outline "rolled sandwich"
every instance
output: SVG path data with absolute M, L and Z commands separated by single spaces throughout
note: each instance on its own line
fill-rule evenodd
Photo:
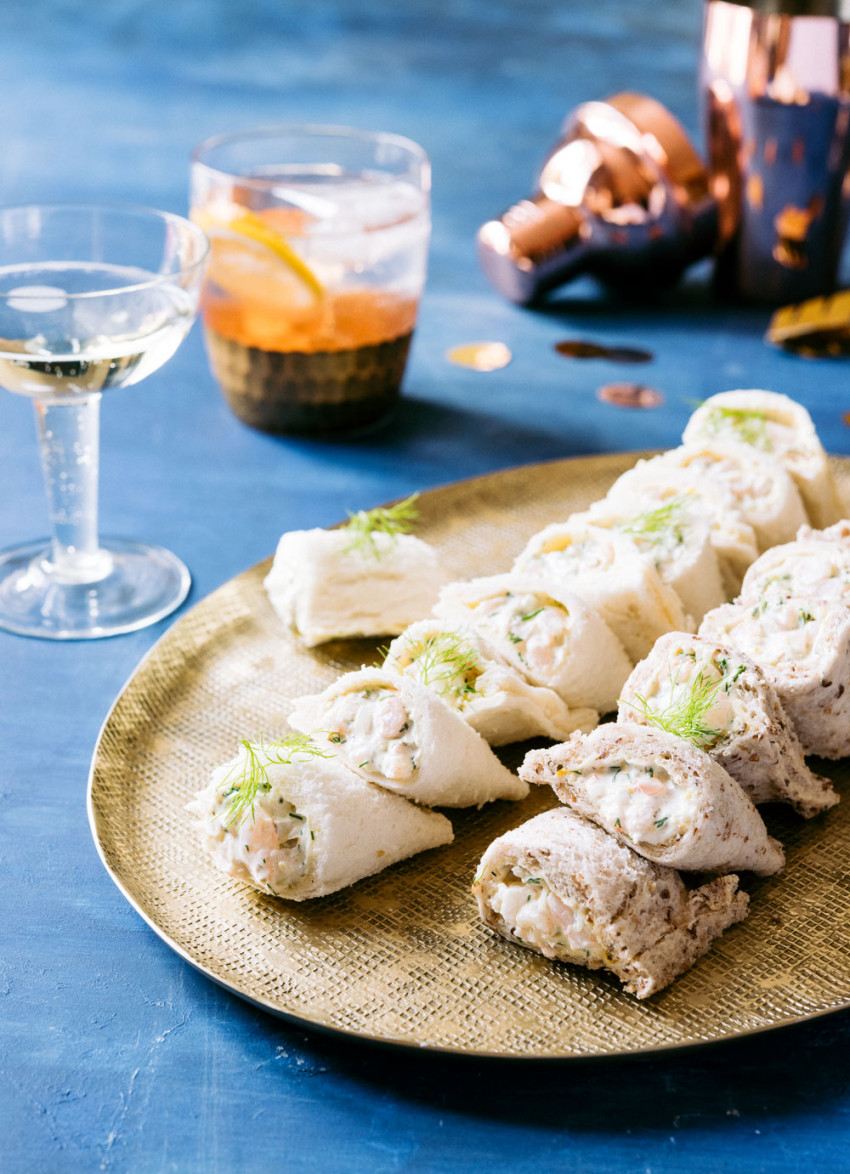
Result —
M 598 723 L 598 712 L 589 708 L 572 709 L 551 689 L 531 685 L 500 657 L 496 649 L 471 628 L 436 619 L 414 623 L 390 644 L 384 663 L 385 669 L 417 679 L 450 706 L 491 745 L 502 745 L 539 736 L 560 740 L 577 729 L 590 730 Z
M 603 725 L 586 737 L 575 733 L 568 742 L 550 749 L 529 751 L 519 773 L 528 782 L 550 785 L 563 802 L 648 859 L 679 869 L 721 873 L 744 869 L 766 876 L 778 872 L 785 862 L 780 843 L 770 838 L 754 805 L 735 780 L 705 752 L 673 734 L 628 722 Z
M 680 632 L 661 637 L 648 657 L 637 666 L 622 689 L 619 707 L 619 720 L 663 729 L 691 742 L 717 761 L 738 783 L 756 804 L 775 801 L 788 803 L 807 819 L 839 802 L 830 781 L 812 773 L 805 764 L 802 747 L 773 687 L 749 657 L 725 644 Z
M 442 569 L 436 549 L 412 535 L 376 531 L 365 534 L 343 528 L 335 530 L 316 529 L 286 532 L 280 539 L 272 567 L 263 582 L 271 604 L 282 621 L 296 632 L 308 647 L 334 639 L 397 634 L 413 621 L 429 613 L 449 575 Z
M 707 613 L 700 628 L 701 637 L 729 645 L 753 660 L 773 687 L 801 743 L 804 753 L 834 759 L 850 756 L 850 608 L 806 598 L 764 595 L 756 602 L 729 604 Z
M 771 456 L 739 445 L 703 442 L 699 445 L 684 445 L 652 458 L 647 463 L 658 468 L 676 470 L 684 484 L 702 483 L 734 509 L 752 526 L 760 550 L 791 540 L 806 520 L 803 504 L 794 482 L 783 466 Z
M 723 603 L 726 599 L 717 556 L 711 541 L 710 526 L 694 507 L 691 499 L 683 494 L 664 503 L 646 509 L 634 503 L 617 505 L 607 500 L 594 503 L 586 512 L 572 515 L 571 523 L 586 522 L 601 528 L 626 534 L 633 540 L 640 550 L 652 560 L 662 579 L 679 596 L 686 614 L 698 624 L 706 611 Z
M 589 707 L 604 714 L 616 708 L 618 694 L 631 669 L 631 662 L 619 640 L 599 615 L 578 596 L 540 578 L 508 574 L 452 583 L 443 588 L 433 613 L 440 619 L 469 626 L 482 635 L 504 660 L 533 685 L 552 689 L 571 707 Z
M 746 522 L 725 491 L 712 491 L 711 484 L 696 477 L 682 476 L 681 470 L 659 467 L 653 460 L 643 460 L 618 478 L 611 487 L 604 501 L 615 508 L 648 511 L 683 499 L 691 511 L 704 518 L 709 527 L 710 541 L 717 557 L 725 599 L 732 599 L 738 594 L 744 574 L 759 552 L 753 527 Z
M 266 893 L 298 902 L 330 894 L 414 854 L 453 841 L 452 825 L 444 816 L 425 810 L 362 779 L 325 747 L 298 735 L 267 743 L 242 742 L 238 755 L 215 770 L 209 783 L 186 808 L 195 815 L 203 847 L 219 870 Z
M 824 531 L 801 531 L 808 536 L 773 548 L 762 555 L 752 565 L 745 576 L 737 603 L 751 605 L 762 613 L 784 605 L 787 600 L 797 600 L 802 605 L 809 600 L 850 606 L 850 542 L 822 536 L 837 533 L 837 527 Z
M 301 697 L 294 702 L 295 709 L 288 720 L 295 729 L 310 733 L 316 743 L 329 746 L 352 769 L 371 782 L 423 804 L 452 807 L 480 806 L 495 799 L 523 799 L 529 787 L 502 764 L 484 739 L 434 692 L 411 677 L 379 669 L 364 669 L 342 675 L 320 694 Z
M 597 611 L 620 640 L 629 656 L 635 661 L 646 655 L 659 635 L 671 630 L 685 630 L 690 626 L 679 597 L 662 579 L 654 564 L 628 535 L 588 524 L 569 521 L 550 525 L 532 537 L 513 565 L 513 573 L 524 576 L 539 576 L 578 596 Z
M 818 527 L 828 526 L 842 517 L 843 509 L 826 455 L 808 411 L 804 407 L 787 396 L 759 389 L 743 389 L 719 393 L 704 401 L 691 416 L 683 435 L 684 444 L 721 441 L 742 444 L 771 455 L 786 468 L 796 485 L 811 523 Z
M 473 888 L 482 920 L 499 934 L 551 959 L 612 972 L 637 999 L 648 998 L 688 970 L 726 928 L 746 917 L 749 898 L 737 889 L 738 877 L 728 874 L 689 892 L 675 870 L 650 862 L 564 807 L 544 812 L 493 842 L 484 853 Z

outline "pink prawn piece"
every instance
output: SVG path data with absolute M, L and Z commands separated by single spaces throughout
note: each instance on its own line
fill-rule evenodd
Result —
M 664 784 L 654 780 L 648 780 L 638 784 L 638 789 L 648 796 L 654 796 L 660 793 L 664 790 Z
M 376 728 L 380 735 L 388 740 L 399 737 L 409 723 L 409 717 L 401 699 L 397 696 L 393 696 L 380 702 L 376 710 Z

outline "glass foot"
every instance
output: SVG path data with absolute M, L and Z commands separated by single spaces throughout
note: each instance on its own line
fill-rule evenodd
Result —
M 163 548 L 116 538 L 104 539 L 97 560 L 97 577 L 87 582 L 76 582 L 61 574 L 51 561 L 51 545 L 48 539 L 0 550 L 0 628 L 17 634 L 56 640 L 101 638 L 141 629 L 170 614 L 186 598 L 192 580 L 188 570 L 179 558 Z

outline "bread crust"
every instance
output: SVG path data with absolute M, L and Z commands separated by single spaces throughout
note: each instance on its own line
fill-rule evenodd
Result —
M 563 802 L 648 859 L 680 869 L 718 873 L 747 869 L 764 876 L 778 873 L 785 863 L 781 845 L 770 837 L 752 801 L 730 775 L 708 755 L 677 736 L 629 722 L 604 724 L 587 737 L 576 733 L 569 741 L 549 749 L 529 751 L 519 772 L 527 782 L 549 784 Z M 602 814 L 583 789 L 582 776 L 624 763 L 665 770 L 676 787 L 693 792 L 694 800 L 685 830 L 675 838 L 659 844 L 630 840 L 624 830 Z
M 748 896 L 738 890 L 738 876 L 726 875 L 689 891 L 675 870 L 648 861 L 567 808 L 557 808 L 537 816 L 493 842 L 483 855 L 473 888 L 483 921 L 508 940 L 518 941 L 516 934 L 488 902 L 500 880 L 516 865 L 544 879 L 551 891 L 572 908 L 580 908 L 586 915 L 604 954 L 603 958 L 569 959 L 592 969 L 606 968 L 618 977 L 628 991 L 643 1000 L 661 990 L 692 966 L 726 928 L 747 916 Z

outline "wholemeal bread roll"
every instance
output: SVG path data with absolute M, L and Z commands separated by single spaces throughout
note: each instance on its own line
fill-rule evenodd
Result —
M 731 775 L 756 804 L 775 801 L 791 804 L 806 819 L 833 806 L 839 801 L 830 781 L 812 773 L 806 765 L 801 745 L 773 687 L 751 659 L 728 645 L 684 633 L 672 633 L 660 638 L 649 656 L 638 664 L 620 693 L 619 720 L 658 727 L 684 738 L 705 751 Z
M 579 597 L 555 584 L 535 577 L 507 574 L 452 583 L 443 588 L 433 614 L 449 622 L 468 625 L 480 633 L 501 657 L 533 685 L 552 689 L 571 707 L 589 707 L 604 714 L 615 709 L 620 689 L 633 666 L 619 640 L 596 612 Z
M 603 725 L 589 735 L 574 734 L 568 742 L 549 749 L 529 751 L 519 772 L 527 782 L 549 784 L 562 801 L 648 859 L 679 869 L 722 873 L 744 868 L 766 876 L 780 871 L 785 861 L 780 843 L 770 838 L 754 805 L 735 780 L 703 751 L 668 732 L 627 722 Z
M 747 915 L 748 897 L 737 889 L 738 877 L 728 874 L 689 892 L 676 871 L 648 861 L 566 808 L 547 811 L 497 839 L 484 853 L 473 888 L 482 919 L 499 934 L 549 958 L 614 973 L 628 991 L 642 1000 L 662 989 L 689 968 L 724 930 Z
M 771 456 L 739 445 L 704 442 L 698 445 L 684 445 L 652 458 L 647 463 L 658 468 L 676 470 L 684 483 L 702 483 L 712 492 L 723 499 L 753 527 L 759 549 L 763 551 L 774 545 L 791 540 L 807 519 L 801 498 L 791 477 L 781 464 Z
M 355 543 L 350 532 L 344 528 L 335 530 L 316 529 L 283 533 L 264 584 L 270 603 L 283 622 L 294 630 L 308 647 L 334 639 L 397 634 L 415 620 L 428 613 L 435 602 L 440 588 L 450 578 L 441 566 L 436 549 L 411 534 L 370 533 L 368 540 Z
M 737 603 L 753 605 L 763 612 L 782 605 L 783 601 L 794 598 L 802 603 L 812 600 L 846 606 L 850 604 L 850 543 L 837 537 L 840 531 L 838 526 L 825 531 L 803 530 L 797 540 L 773 548 L 759 557 L 746 574 Z
M 589 708 L 572 709 L 551 689 L 531 685 L 500 657 L 496 649 L 474 629 L 437 619 L 426 619 L 411 625 L 391 642 L 384 663 L 385 668 L 418 680 L 445 701 L 491 745 L 502 745 L 539 736 L 559 740 L 577 729 L 591 730 L 598 722 L 598 712 Z
M 513 565 L 513 573 L 524 576 L 539 576 L 577 595 L 597 611 L 622 643 L 628 655 L 635 661 L 646 655 L 659 635 L 671 630 L 683 630 L 691 627 L 677 593 L 663 581 L 652 560 L 646 557 L 628 535 L 607 530 L 582 522 L 569 521 L 550 525 L 531 538 Z
M 729 604 L 707 613 L 700 628 L 700 636 L 732 646 L 755 662 L 774 689 L 801 743 L 804 753 L 834 759 L 850 756 L 850 608 L 801 597 L 772 597 L 771 588 L 756 602 Z
M 528 785 L 503 766 L 484 739 L 434 692 L 412 678 L 373 667 L 342 675 L 321 693 L 296 699 L 288 722 L 296 729 L 308 733 L 318 744 L 328 744 L 348 766 L 372 783 L 426 805 L 454 807 L 479 806 L 496 799 L 522 799 L 528 792 Z
M 721 441 L 746 445 L 771 455 L 785 467 L 796 484 L 811 523 L 818 527 L 828 526 L 842 517 L 843 509 L 829 466 L 827 457 L 808 411 L 800 404 L 784 395 L 758 389 L 725 391 L 710 397 L 694 411 L 681 438 L 685 444 Z
M 689 475 L 682 470 L 661 467 L 652 460 L 642 460 L 618 478 L 611 487 L 605 500 L 616 508 L 647 510 L 684 499 L 690 510 L 704 518 L 709 527 L 710 540 L 717 558 L 725 597 L 728 601 L 738 594 L 744 574 L 759 553 L 755 532 L 735 507 L 726 490 L 712 492 L 711 483 L 696 475 Z
M 238 756 L 215 770 L 209 783 L 186 808 L 196 816 L 202 845 L 219 870 L 266 893 L 296 901 L 325 896 L 419 852 L 453 841 L 452 825 L 445 817 L 417 806 L 365 781 L 319 744 L 296 736 L 265 744 L 242 742 Z
M 654 507 L 644 508 L 635 502 L 614 504 L 610 499 L 596 502 L 585 512 L 571 515 L 571 523 L 584 522 L 609 530 L 625 533 L 654 564 L 664 582 L 677 593 L 686 613 L 698 624 L 705 612 L 726 602 L 717 555 L 711 542 L 710 526 L 684 495 Z

